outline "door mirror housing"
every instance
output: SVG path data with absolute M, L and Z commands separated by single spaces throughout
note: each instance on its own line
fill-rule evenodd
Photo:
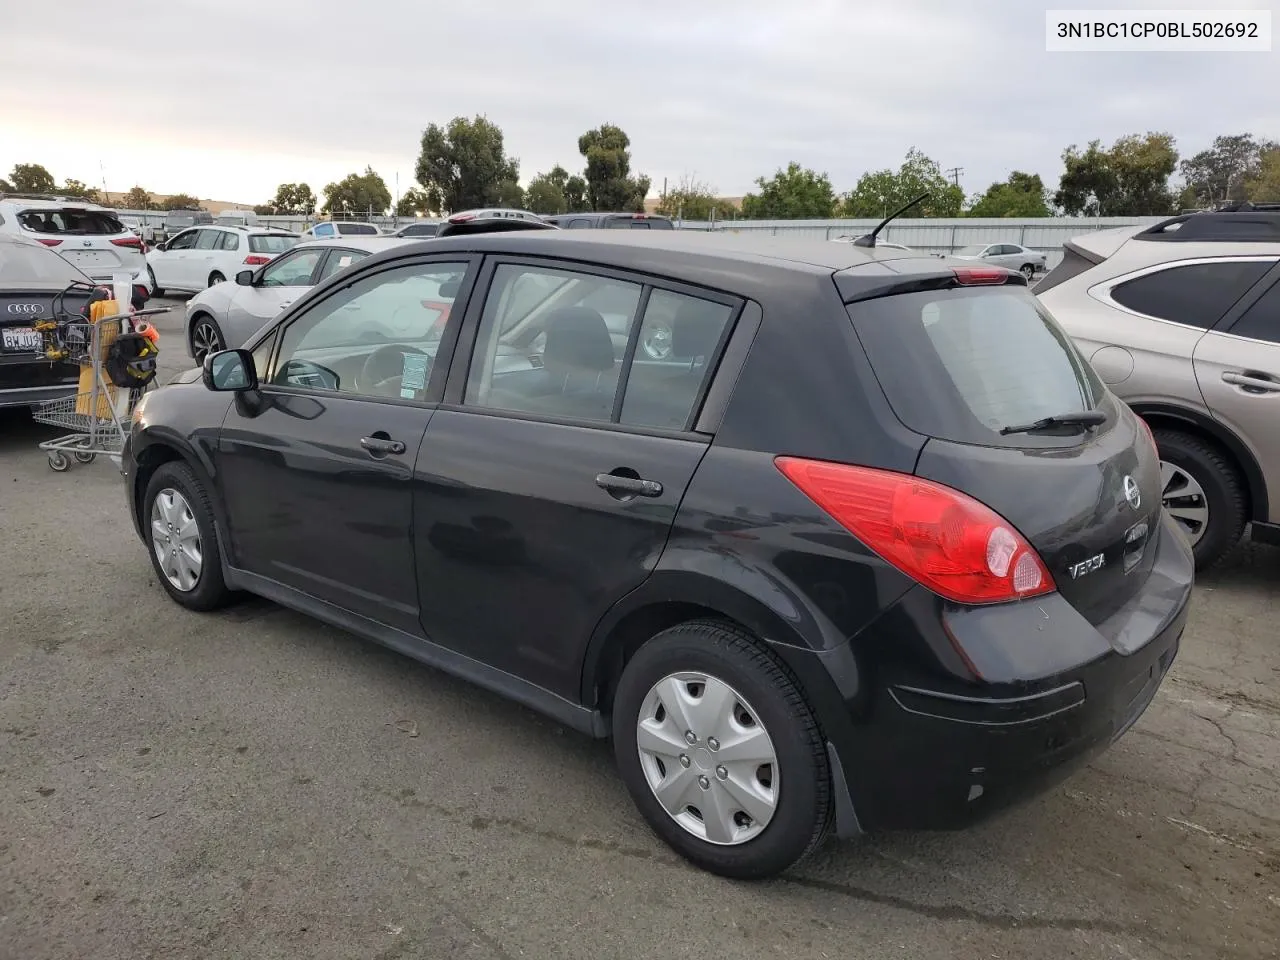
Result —
M 257 390 L 259 385 L 253 357 L 249 351 L 242 349 L 231 349 L 210 353 L 205 357 L 202 370 L 202 380 L 207 389 L 217 392 L 230 392 L 239 393 Z
M 238 285 L 245 286 L 253 286 L 254 270 L 241 270 L 235 276 L 235 280 Z
M 159 251 L 163 251 L 167 250 L 167 242 L 161 242 L 155 245 L 155 249 Z

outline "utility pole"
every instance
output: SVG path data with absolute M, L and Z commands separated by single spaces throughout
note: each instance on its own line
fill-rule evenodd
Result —
M 964 168 L 958 167 L 948 168 L 946 172 L 952 176 L 955 185 L 959 188 L 959 176 L 964 172 Z

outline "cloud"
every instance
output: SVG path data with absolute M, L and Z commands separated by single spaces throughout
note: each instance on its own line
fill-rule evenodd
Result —
M 5 14 L 6 47 L 23 53 L 0 61 L 0 170 L 19 162 L 43 162 L 58 176 L 100 182 L 99 160 L 113 190 L 140 183 L 157 192 L 187 191 L 250 202 L 267 198 L 279 181 L 306 180 L 316 189 L 368 164 L 407 189 L 424 125 L 482 112 L 501 126 L 524 179 L 555 164 L 578 168 L 578 134 L 605 121 L 621 126 L 632 137 L 633 167 L 660 182 L 692 172 L 730 195 L 792 160 L 828 172 L 839 189 L 848 189 L 865 170 L 896 166 L 914 145 L 946 167 L 961 166 L 969 193 L 1022 168 L 1056 183 L 1063 147 L 1145 130 L 1171 131 L 1186 155 L 1203 148 L 1216 134 L 1248 131 L 1280 139 L 1276 58 L 1265 54 L 1049 54 L 1044 51 L 1044 7 L 1021 0 L 901 0 L 893 5 L 830 0 L 703 0 L 484 2 L 175 0 L 127 3 L 121 29 L 67 30 L 65 23 L 98 23 L 105 14 L 96 0 L 61 0 L 57 19 L 37 4 L 17 4 Z

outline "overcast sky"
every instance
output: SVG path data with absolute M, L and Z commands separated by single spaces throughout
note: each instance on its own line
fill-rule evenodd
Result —
M 0 58 L 0 176 L 18 162 L 42 162 L 60 180 L 72 177 L 117 191 L 139 184 L 159 195 L 183 191 L 220 200 L 264 203 L 281 181 L 308 181 L 318 195 L 325 184 L 370 164 L 394 190 L 409 188 L 423 127 L 482 112 L 501 127 L 524 180 L 556 163 L 578 170 L 577 136 L 604 121 L 620 125 L 631 137 L 633 170 L 650 174 L 655 188 L 690 174 L 731 196 L 745 193 L 756 178 L 792 160 L 828 173 L 838 191 L 846 190 L 868 169 L 896 167 L 913 144 L 945 167 L 962 166 L 961 183 L 970 194 L 1020 168 L 1056 186 L 1063 147 L 1149 129 L 1173 132 L 1184 156 L 1203 148 L 1216 134 L 1244 132 L 1280 139 L 1280 54 L 1046 54 L 1044 9 L 1093 6 L 1272 8 L 1266 0 L 1047 4 L 1023 0 L 322 0 L 60 0 L 6 0 L 2 20 L 6 56 Z

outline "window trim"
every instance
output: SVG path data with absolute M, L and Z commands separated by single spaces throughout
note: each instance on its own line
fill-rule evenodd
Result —
M 258 340 L 250 350 L 256 349 L 266 338 L 275 338 L 270 353 L 267 372 L 259 371 L 260 389 L 264 394 L 332 398 L 417 407 L 435 407 L 439 405 L 452 359 L 458 331 L 463 324 L 463 316 L 469 311 L 478 271 L 479 256 L 464 252 L 441 252 L 426 256 L 403 258 L 377 263 L 349 278 L 345 282 L 326 288 L 318 298 L 305 300 L 298 308 L 282 316 L 271 326 L 262 340 Z M 393 397 L 374 397 L 340 391 L 288 386 L 269 382 L 279 361 L 279 354 L 287 328 L 341 292 L 356 284 L 390 271 L 418 266 L 427 266 L 433 263 L 464 264 L 465 273 L 454 304 L 465 303 L 465 308 L 462 314 L 451 311 L 432 366 L 432 370 L 422 400 Z
M 1089 286 L 1085 292 L 1090 298 L 1111 308 L 1141 319 L 1170 325 L 1182 329 L 1216 333 L 1227 317 L 1259 287 L 1280 263 L 1280 254 L 1235 254 L 1222 256 L 1197 257 L 1166 261 L 1131 271 Z M 1255 283 L 1251 285 L 1208 327 L 1171 320 L 1136 311 L 1116 301 L 1112 296 L 1112 291 L 1122 284 L 1150 275 L 1181 267 L 1223 262 L 1233 263 L 1244 262 L 1267 262 L 1272 264 L 1272 270 L 1268 270 Z
M 710 435 L 694 428 L 703 423 L 704 404 L 719 373 L 748 301 L 742 296 L 663 277 L 630 271 L 606 264 L 549 257 L 497 253 L 486 256 L 477 276 L 457 340 L 447 382 L 439 406 L 450 411 L 503 417 L 507 419 L 593 428 L 610 431 L 680 439 L 708 439 Z M 465 391 L 475 353 L 480 324 L 498 266 L 522 266 L 597 276 L 637 285 L 641 291 L 623 363 L 633 358 L 643 320 L 643 312 L 654 289 L 713 302 L 729 308 L 730 313 L 683 429 L 655 428 L 619 422 L 539 414 L 533 412 L 486 407 L 465 403 Z M 625 388 L 630 372 L 629 366 L 621 371 L 612 416 L 620 416 L 620 403 L 625 401 Z M 734 356 L 739 369 L 732 374 L 734 381 L 746 358 Z M 724 410 L 717 410 L 714 419 L 717 426 Z

